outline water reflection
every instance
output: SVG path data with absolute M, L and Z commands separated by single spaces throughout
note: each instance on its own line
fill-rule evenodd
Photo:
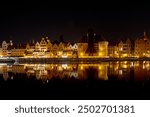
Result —
M 64 78 L 86 79 L 87 79 L 90 77 L 94 79 L 94 78 L 102 80 L 108 80 L 112 78 L 112 77 L 118 80 L 129 80 L 134 78 L 134 80 L 149 80 L 150 76 L 150 61 L 144 61 L 130 62 L 124 61 L 122 62 L 105 62 L 98 64 L 24 64 L 14 65 L 0 64 L 0 75 L 2 75 L 3 79 L 6 80 L 10 79 L 12 80 L 14 79 L 16 74 L 24 74 L 29 78 L 33 76 L 36 77 L 37 80 L 41 80 L 45 82 L 48 82 L 50 79 L 55 78 L 63 79 Z

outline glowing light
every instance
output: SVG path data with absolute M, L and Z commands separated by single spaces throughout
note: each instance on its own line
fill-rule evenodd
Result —
M 13 80 L 13 76 L 11 76 L 11 80 Z
M 105 49 L 101 47 L 100 50 L 101 51 L 103 51 Z
M 99 52 L 99 56 L 102 56 L 102 54 L 103 53 Z
M 145 65 L 143 65 L 143 69 L 145 69 Z
M 131 67 L 135 66 L 134 65 L 132 61 L 131 63 Z
M 83 53 L 81 51 L 80 55 L 83 56 Z
M 124 61 L 125 64 L 127 64 L 127 61 Z
M 99 70 L 103 69 L 102 68 L 102 66 L 99 66 Z
M 62 71 L 63 70 L 61 66 L 59 66 L 58 69 L 58 71 Z
M 62 55 L 62 58 L 67 58 L 67 55 Z
M 83 66 L 81 66 L 80 69 L 83 70 Z
M 119 70 L 119 75 L 122 75 L 122 70 Z
M 126 69 L 127 67 L 127 65 L 123 65 L 122 67 Z
M 62 64 L 62 66 L 64 69 L 68 69 L 67 68 L 68 65 L 67 64 Z

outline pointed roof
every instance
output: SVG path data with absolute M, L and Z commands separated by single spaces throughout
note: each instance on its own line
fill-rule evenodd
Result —
M 127 43 L 131 43 L 131 40 L 128 38 L 126 42 Z
M 146 42 L 148 38 L 145 30 L 143 34 L 143 38 Z
M 41 44 L 38 43 L 40 42 L 36 42 L 35 46 L 36 44 L 36 46 Z
M 120 44 L 118 45 L 123 44 L 122 39 L 119 43 Z

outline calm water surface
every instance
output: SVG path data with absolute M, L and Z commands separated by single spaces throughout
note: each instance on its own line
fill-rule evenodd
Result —
M 150 99 L 149 92 L 150 94 L 150 61 L 144 61 L 130 62 L 125 61 L 121 62 L 106 62 L 98 64 L 18 64 L 0 64 L 0 99 Z

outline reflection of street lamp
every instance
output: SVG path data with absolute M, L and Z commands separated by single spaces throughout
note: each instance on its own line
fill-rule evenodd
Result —
M 121 51 L 124 49 L 121 47 L 120 50 Z
M 83 53 L 81 51 L 80 55 L 83 56 Z
M 99 70 L 103 69 L 101 68 L 103 67 L 99 65 Z
M 119 58 L 123 57 L 121 56 L 123 49 L 121 46 L 119 54 Z
M 83 70 L 83 66 L 81 66 L 80 69 Z
M 102 56 L 101 52 L 99 52 L 99 56 Z

